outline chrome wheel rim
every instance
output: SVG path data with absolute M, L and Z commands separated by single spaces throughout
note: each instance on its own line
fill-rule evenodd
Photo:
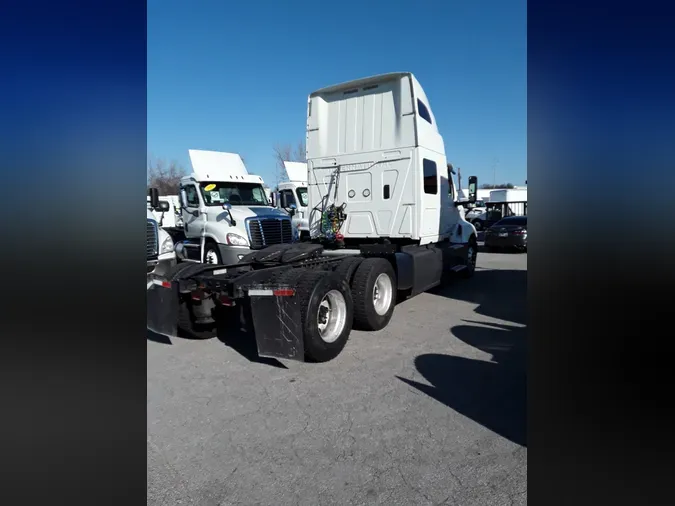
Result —
M 214 264 L 214 265 L 219 263 L 217 254 L 215 250 L 212 249 L 208 251 L 207 252 L 205 256 L 205 263 L 210 264 Z
M 332 290 L 324 295 L 319 305 L 317 317 L 319 334 L 322 340 L 327 343 L 332 343 L 336 341 L 342 333 L 346 325 L 347 313 L 347 305 L 343 294 L 337 290 Z
M 390 277 L 385 273 L 381 273 L 377 278 L 374 284 L 373 291 L 373 305 L 376 313 L 381 316 L 385 315 L 388 311 L 391 305 L 393 296 L 393 285 Z

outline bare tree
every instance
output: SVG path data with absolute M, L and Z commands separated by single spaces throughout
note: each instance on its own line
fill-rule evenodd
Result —
M 173 195 L 178 194 L 180 185 L 180 179 L 185 175 L 185 171 L 183 167 L 173 161 L 167 164 L 163 159 L 148 159 L 148 186 L 157 188 L 160 195 Z
M 294 149 L 291 144 L 276 145 L 273 149 L 274 151 L 274 157 L 276 164 L 276 184 L 278 188 L 279 183 L 287 180 L 283 161 L 302 162 L 306 162 L 306 148 L 304 140 L 300 140 Z

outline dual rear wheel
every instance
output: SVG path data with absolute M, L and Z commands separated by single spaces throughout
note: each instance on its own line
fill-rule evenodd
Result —
M 359 330 L 376 331 L 385 328 L 392 317 L 396 301 L 396 276 L 391 263 L 381 258 L 365 258 L 356 257 L 346 259 L 333 271 L 293 269 L 279 278 L 280 283 L 295 287 L 301 314 L 305 355 L 307 359 L 317 362 L 324 362 L 333 359 L 343 350 L 353 326 Z M 215 335 L 214 329 L 196 325 L 187 305 L 182 303 L 179 318 L 179 327 L 188 328 L 192 338 L 207 338 Z
M 331 360 L 339 354 L 345 346 L 352 328 L 374 331 L 383 329 L 390 321 L 394 310 L 396 299 L 396 280 L 393 267 L 387 260 L 379 258 L 348 258 L 341 263 L 335 271 L 307 271 L 296 274 L 295 284 L 301 307 L 305 354 L 308 359 L 319 362 Z

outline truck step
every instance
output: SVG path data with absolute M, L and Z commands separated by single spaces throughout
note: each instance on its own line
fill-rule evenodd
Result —
M 466 269 L 466 265 L 457 265 L 453 267 L 450 269 L 454 272 L 458 272 L 462 270 Z
M 450 248 L 454 250 L 463 248 L 466 246 L 463 244 L 453 244 Z

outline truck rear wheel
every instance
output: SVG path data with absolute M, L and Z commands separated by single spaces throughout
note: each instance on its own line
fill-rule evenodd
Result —
M 305 355 L 307 359 L 317 362 L 326 362 L 336 357 L 345 346 L 352 328 L 353 314 L 353 302 L 349 286 L 344 279 L 332 273 L 325 271 L 307 271 L 299 280 L 296 292 L 300 298 Z
M 359 256 L 354 256 L 343 259 L 334 271 L 336 275 L 341 277 L 347 281 L 347 283 L 351 285 L 355 272 L 359 265 L 363 260 L 363 258 Z
M 354 326 L 359 329 L 373 331 L 380 330 L 387 326 L 392 317 L 396 301 L 396 278 L 393 267 L 385 258 L 367 258 L 360 263 L 355 273 L 352 284 L 352 293 L 354 301 Z
M 179 302 L 177 327 L 180 337 L 185 337 L 189 339 L 209 339 L 215 337 L 217 334 L 217 328 L 216 324 L 200 324 L 195 322 L 189 306 L 190 302 L 189 300 L 181 300 Z

